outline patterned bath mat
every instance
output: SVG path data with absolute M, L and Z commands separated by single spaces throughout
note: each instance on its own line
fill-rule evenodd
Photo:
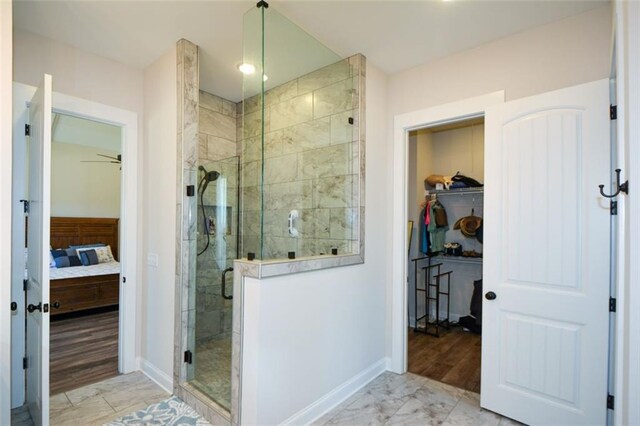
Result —
M 147 408 L 122 417 L 106 424 L 106 426 L 127 426 L 131 425 L 144 426 L 160 425 L 173 426 L 191 425 L 200 426 L 212 426 L 192 408 L 175 396 L 174 396 L 168 399 L 152 405 Z

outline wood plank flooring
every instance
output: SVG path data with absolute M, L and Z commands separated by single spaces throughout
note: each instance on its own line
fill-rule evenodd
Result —
M 51 349 L 50 354 L 50 394 L 53 395 L 107 379 L 118 374 L 118 331 L 119 315 L 118 311 L 113 311 L 51 321 L 50 336 Z
M 455 327 L 438 337 L 413 332 L 413 328 L 408 330 L 408 371 L 426 377 L 463 389 L 478 393 L 480 392 L 481 340 L 481 336 L 470 332 L 466 332 L 460 327 Z

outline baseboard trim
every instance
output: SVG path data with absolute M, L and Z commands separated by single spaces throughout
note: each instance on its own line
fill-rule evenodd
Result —
M 150 379 L 156 383 L 170 394 L 173 394 L 173 381 L 171 377 L 162 371 L 145 359 L 141 358 L 138 358 L 138 364 L 142 372 Z
M 324 396 L 295 414 L 279 425 L 304 425 L 309 424 L 316 420 L 325 414 L 359 390 L 372 380 L 385 371 L 389 362 L 388 358 L 383 358 L 370 366 L 339 386 L 335 388 Z

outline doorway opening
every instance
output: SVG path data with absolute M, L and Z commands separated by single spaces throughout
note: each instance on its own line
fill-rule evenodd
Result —
M 139 237 L 137 231 L 138 202 L 137 113 L 54 92 L 44 108 L 50 111 L 42 121 L 30 119 L 36 87 L 14 83 L 14 147 L 13 154 L 14 174 L 13 187 L 14 221 L 12 229 L 13 264 L 12 273 L 12 299 L 16 301 L 17 308 L 12 319 L 12 370 L 11 401 L 12 409 L 28 405 L 33 419 L 49 419 L 49 395 L 56 393 L 57 389 L 50 389 L 50 345 L 52 338 L 49 325 L 66 315 L 68 319 L 90 308 L 102 309 L 111 315 L 115 330 L 117 372 L 125 374 L 138 369 L 135 350 L 136 328 L 129 324 L 136 324 L 138 268 L 136 258 Z M 27 138 L 26 124 L 53 129 L 53 121 L 57 115 L 87 123 L 110 125 L 118 136 L 117 148 L 113 152 L 115 159 L 97 156 L 97 160 L 83 156 L 77 161 L 100 161 L 104 158 L 119 177 L 119 205 L 112 217 L 75 217 L 67 212 L 55 213 L 65 216 L 51 216 L 49 208 L 30 211 L 28 228 L 20 199 L 29 200 L 31 191 L 26 185 L 27 181 L 42 182 L 43 199 L 49 200 L 53 178 L 51 171 L 51 136 L 31 130 L 39 145 L 34 152 L 50 150 L 43 158 L 41 167 L 28 166 L 27 144 L 31 150 L 32 140 Z M 51 280 L 76 277 L 50 277 L 51 248 L 71 249 L 71 245 L 89 245 L 93 242 L 99 242 L 104 250 L 110 245 L 110 253 L 120 264 L 109 274 L 84 277 L 84 292 L 74 288 L 57 295 L 49 291 Z M 46 284 L 42 293 L 37 295 L 31 285 L 24 291 L 23 280 L 27 257 L 23 254 L 27 231 L 33 236 L 32 252 L 27 258 L 41 264 L 42 278 Z M 29 332 L 24 323 L 30 318 L 39 318 L 46 327 L 43 333 Z M 107 196 L 103 179 L 88 185 L 101 200 L 92 202 L 93 207 Z M 102 251 L 100 247 L 75 247 L 75 255 L 84 250 Z M 86 304 L 87 297 L 95 304 L 98 299 L 107 300 L 101 306 L 90 306 Z M 50 77 L 45 75 L 45 87 L 44 92 L 50 93 Z M 62 163 L 65 168 L 75 167 L 68 159 Z M 74 358 L 74 363 L 87 357 L 84 353 Z M 23 359 L 27 359 L 27 370 L 23 369 Z M 76 172 L 75 179 L 80 179 L 80 172 Z M 75 284 L 72 279 L 65 284 Z M 105 277 L 112 279 L 105 284 Z M 85 280 L 93 280 L 90 286 Z M 100 381 L 95 376 L 93 382 Z
M 122 156 L 121 127 L 54 111 L 52 118 L 51 174 L 50 283 L 51 316 L 50 335 L 50 395 L 55 395 L 115 376 L 119 374 L 119 359 L 118 346 L 120 322 L 119 313 L 119 287 L 121 272 L 119 252 L 119 225 L 121 218 L 121 196 L 122 192 L 121 165 Z
M 407 204 L 410 236 L 408 245 L 407 274 L 407 310 L 408 314 L 407 355 L 407 368 L 410 372 L 479 394 L 480 388 L 482 305 L 482 235 L 484 164 L 484 116 L 479 116 L 408 131 Z

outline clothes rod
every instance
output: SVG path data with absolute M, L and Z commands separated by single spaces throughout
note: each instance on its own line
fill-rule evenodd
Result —
M 445 195 L 453 195 L 476 194 L 483 194 L 483 188 L 467 188 L 465 189 L 439 190 L 427 190 L 425 195 L 438 195 L 436 196 Z

